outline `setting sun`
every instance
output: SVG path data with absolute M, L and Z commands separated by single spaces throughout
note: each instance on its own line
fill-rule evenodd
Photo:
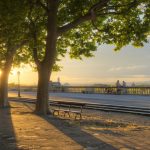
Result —
M 123 150 L 127 149 L 148 150 L 150 147 L 150 85 L 150 0 L 13 0 L 0 0 L 0 150 L 87 150 Z

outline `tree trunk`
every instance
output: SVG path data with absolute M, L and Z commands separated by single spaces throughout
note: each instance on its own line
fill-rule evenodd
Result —
M 15 50 L 13 51 L 11 52 L 13 53 L 9 53 L 8 51 L 8 54 L 6 58 L 6 62 L 2 70 L 0 80 L 0 107 L 3 108 L 8 106 L 8 79 L 10 71 L 12 66 L 13 60 L 14 55 L 16 50 Z
M 8 78 L 9 72 L 5 71 L 3 71 L 0 78 L 0 108 L 3 108 L 8 106 Z
M 23 40 L 22 42 L 12 47 L 10 45 L 12 44 L 7 44 L 10 46 L 7 48 L 6 57 L 5 64 L 4 64 L 0 78 L 0 107 L 3 108 L 7 106 L 8 106 L 8 79 L 9 75 L 12 65 L 14 56 L 17 50 L 18 49 L 24 46 L 27 42 L 27 40 Z
M 49 97 L 49 81 L 52 70 L 53 65 L 55 61 L 56 55 L 56 50 L 57 32 L 57 15 L 58 1 L 56 0 L 48 0 L 49 6 L 48 16 L 47 25 L 47 30 L 46 47 L 45 54 L 44 58 L 42 62 L 39 62 L 35 56 L 34 58 L 37 65 L 38 75 L 38 85 L 37 96 L 36 107 L 35 111 L 39 114 L 45 115 L 48 113 L 49 113 L 48 101 Z M 38 54 L 34 55 L 37 56 L 37 55 Z
M 49 82 L 50 74 L 50 70 L 44 67 L 40 67 L 42 68 L 38 69 L 38 83 L 37 94 L 36 109 L 35 108 L 36 113 L 40 114 L 45 115 L 49 113 L 49 106 L 48 102 L 49 96 Z

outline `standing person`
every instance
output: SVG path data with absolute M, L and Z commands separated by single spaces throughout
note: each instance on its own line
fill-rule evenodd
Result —
M 116 85 L 117 90 L 117 94 L 121 94 L 121 88 L 120 90 L 121 85 L 119 81 L 120 80 L 117 80 Z
M 124 86 L 122 87 L 126 87 L 126 82 L 124 80 L 122 85 Z
M 127 92 L 126 86 L 126 82 L 124 81 L 122 82 L 123 90 L 123 94 L 126 94 Z
M 117 87 L 121 87 L 120 81 L 118 80 L 117 79 L 116 86 Z

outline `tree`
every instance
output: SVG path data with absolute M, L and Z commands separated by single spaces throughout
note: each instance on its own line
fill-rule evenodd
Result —
M 51 75 L 53 64 L 54 66 L 57 56 L 60 55 L 65 56 L 65 53 L 69 53 L 71 58 L 82 59 L 82 56 L 90 57 L 92 56 L 92 52 L 96 50 L 97 45 L 104 43 L 109 44 L 115 44 L 116 46 L 115 50 L 120 50 L 124 45 L 131 44 L 135 46 L 143 46 L 143 42 L 147 42 L 147 37 L 150 31 L 150 0 L 124 0 L 120 1 L 116 0 L 61 0 L 28 0 L 29 4 L 29 9 L 28 20 L 30 31 L 30 37 L 32 40 L 30 41 L 29 48 L 34 60 L 37 67 L 38 75 L 38 86 L 36 108 L 36 112 L 42 114 L 46 114 L 48 111 L 48 83 Z
M 7 101 L 8 93 L 8 81 L 9 73 L 11 69 L 13 63 L 14 57 L 17 51 L 18 50 L 19 50 L 24 46 L 27 41 L 24 36 L 25 18 L 26 14 L 24 8 L 24 3 L 19 0 L 15 0 L 15 2 L 11 0 L 1 0 L 0 3 L 0 53 L 1 51 L 0 60 L 0 67 L 1 71 L 0 82 L 0 107 L 6 107 L 8 104 L 8 99 Z M 18 55 L 17 58 L 19 59 L 21 56 Z M 16 63 L 14 64 L 17 64 L 17 60 Z

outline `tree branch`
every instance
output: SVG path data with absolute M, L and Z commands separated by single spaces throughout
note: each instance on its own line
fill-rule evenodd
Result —
M 137 0 L 134 0 L 134 1 L 128 4 L 124 5 L 110 6 L 109 5 L 108 9 L 103 9 L 102 11 L 108 11 L 109 9 L 112 10 L 114 9 L 112 8 L 116 9 L 115 8 L 127 7 L 128 8 L 122 11 L 117 11 L 119 12 L 115 11 L 117 12 L 113 11 L 110 11 L 105 13 L 101 13 L 97 14 L 97 16 L 101 17 L 99 16 L 112 15 L 127 15 L 130 11 L 131 9 L 137 5 L 138 5 Z M 95 28 L 96 29 L 101 32 L 102 31 L 104 31 L 100 29 L 96 26 L 95 21 L 96 19 L 92 19 L 92 24 Z M 94 14 L 95 18 L 96 18 L 96 14 Z
M 89 11 L 89 12 L 94 11 L 96 11 L 98 8 L 98 10 L 106 6 L 107 6 L 107 5 L 110 0 L 104 0 L 100 1 L 99 3 L 97 3 L 90 8 Z
M 66 32 L 71 29 L 74 28 L 84 22 L 91 20 L 93 17 L 93 11 L 95 11 L 101 9 L 106 6 L 107 6 L 107 5 L 110 0 L 101 0 L 101 1 L 92 6 L 89 10 L 88 13 L 87 13 L 83 16 L 82 16 L 71 22 L 59 28 L 58 29 L 58 35 L 62 34 L 62 33 Z
M 108 4 L 111 1 L 109 0 L 101 0 L 101 1 L 92 6 L 89 10 L 88 13 L 83 16 L 82 16 L 71 22 L 63 26 L 58 28 L 58 35 L 63 34 L 63 33 L 68 31 L 69 30 L 74 28 L 83 23 L 87 21 L 92 20 L 93 23 L 96 19 L 96 17 L 100 16 L 105 15 L 111 14 L 118 15 L 124 14 L 128 12 L 134 7 L 137 5 L 138 5 L 138 0 L 132 0 L 134 1 L 126 5 L 111 6 L 107 8 L 105 8 Z M 117 7 L 124 7 L 127 6 L 129 7 L 125 10 L 127 11 L 117 12 L 108 12 L 97 14 L 95 13 L 99 11 L 101 12 L 106 10 L 107 12 L 110 9 L 114 8 L 115 9 Z
M 35 62 L 38 68 L 40 65 L 40 60 L 39 62 L 37 51 L 38 51 L 37 46 L 37 39 L 36 30 L 33 34 L 33 40 L 34 46 L 32 50 L 33 50 L 33 57 Z
M 9 47 L 7 47 L 7 51 L 5 56 L 6 60 L 5 58 L 5 63 L 3 69 L 7 71 L 9 69 L 10 69 L 12 64 L 13 60 L 15 54 L 18 49 L 23 47 L 23 46 L 29 42 L 26 38 L 25 40 L 24 40 L 18 44 L 12 47 L 9 45 Z M 9 65 L 9 68 L 8 67 Z
M 39 4 L 47 13 L 49 10 L 49 9 L 46 5 L 41 2 L 41 0 L 37 0 L 36 3 Z
M 134 1 L 125 5 L 119 5 L 113 6 L 109 6 L 106 8 L 105 8 L 100 11 L 97 12 L 99 12 L 111 10 L 114 10 L 114 12 L 116 8 L 127 7 L 126 11 L 127 10 L 129 10 L 137 5 L 138 5 L 138 4 L 137 0 L 134 0 Z
M 7 48 L 8 50 L 6 54 L 6 58 L 8 55 L 14 55 L 15 54 L 17 49 L 21 48 L 30 41 L 26 39 L 25 39 L 18 44 L 12 47 L 8 46 L 10 47 Z
M 91 14 L 89 13 L 85 14 L 87 15 L 82 16 L 79 18 L 75 20 L 70 23 L 68 23 L 68 24 L 63 26 L 63 27 L 58 28 L 58 35 L 62 34 L 62 33 L 66 32 L 71 29 L 74 28 L 80 24 L 86 21 L 91 20 Z

